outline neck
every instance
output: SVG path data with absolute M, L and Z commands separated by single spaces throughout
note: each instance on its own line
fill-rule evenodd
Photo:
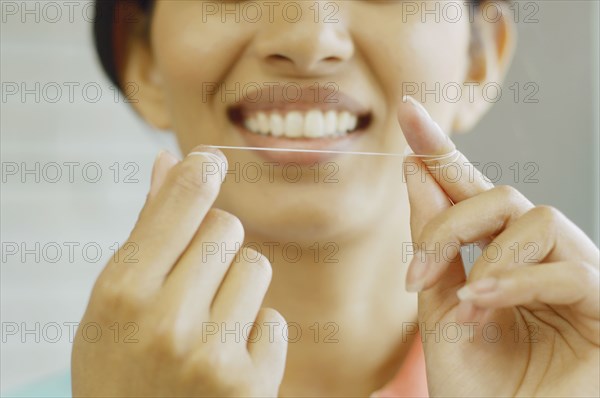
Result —
M 287 320 L 289 327 L 286 372 L 280 391 L 281 395 L 317 395 L 345 394 L 354 396 L 363 393 L 367 396 L 392 378 L 400 365 L 408 349 L 410 341 L 402 341 L 408 322 L 415 322 L 417 317 L 417 295 L 406 292 L 404 286 L 409 251 L 410 233 L 406 206 L 398 206 L 397 214 L 387 215 L 378 226 L 357 238 L 347 240 L 342 243 L 324 243 L 302 248 L 302 254 L 296 262 L 285 262 L 280 254 L 273 259 L 273 279 L 263 305 L 277 309 Z M 247 236 L 254 242 L 261 241 L 254 236 Z

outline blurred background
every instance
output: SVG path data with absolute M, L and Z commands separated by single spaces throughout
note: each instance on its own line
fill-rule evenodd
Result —
M 2 254 L 0 289 L 2 330 L 0 383 L 2 395 L 19 386 L 69 369 L 71 336 L 84 311 L 93 282 L 109 257 L 130 232 L 147 193 L 152 162 L 161 147 L 177 152 L 172 135 L 151 131 L 136 115 L 101 72 L 92 44 L 91 34 L 92 2 L 17 2 L 1 0 L 1 66 L 2 98 L 0 115 L 2 178 L 1 201 L 1 228 Z M 503 95 L 485 119 L 471 133 L 454 138 L 461 150 L 498 184 L 511 184 L 537 204 L 549 204 L 560 209 L 598 243 L 599 137 L 599 1 L 568 1 L 522 1 L 513 3 L 519 34 L 518 52 L 503 89 Z

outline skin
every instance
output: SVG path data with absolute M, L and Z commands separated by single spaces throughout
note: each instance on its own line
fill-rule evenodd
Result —
M 205 152 L 179 159 L 165 152 L 156 157 L 149 196 L 128 241 L 139 247 L 137 264 L 109 263 L 97 281 L 82 323 L 95 322 L 104 328 L 133 321 L 139 328 L 137 345 L 104 339 L 92 345 L 78 332 L 73 351 L 73 393 L 82 396 L 368 396 L 392 378 L 414 337 L 402 327 L 417 320 L 424 331 L 461 322 L 464 337 L 469 329 L 462 322 L 496 322 L 505 333 L 494 345 L 481 339 L 481 326 L 473 340 L 424 339 L 429 392 L 432 396 L 565 395 L 597 395 L 599 363 L 598 248 L 556 209 L 534 205 L 511 187 L 494 187 L 481 176 L 449 182 L 431 171 L 440 164 L 430 158 L 409 155 L 403 163 L 385 158 L 338 156 L 340 183 L 329 189 L 321 184 L 254 183 L 250 184 L 223 183 L 217 174 L 205 174 L 206 167 L 263 162 L 253 151 L 232 151 L 225 154 L 198 144 L 244 145 L 224 114 L 229 103 L 218 96 L 202 97 L 202 82 L 336 82 L 341 90 L 358 98 L 373 111 L 373 120 L 357 150 L 402 153 L 408 144 L 417 155 L 442 155 L 456 149 L 445 132 L 467 131 L 490 107 L 477 90 L 474 101 L 425 103 L 426 109 L 409 98 L 402 102 L 402 82 L 499 82 L 510 63 L 516 35 L 509 18 L 494 23 L 476 19 L 476 31 L 465 17 L 457 24 L 411 19 L 399 24 L 402 2 L 341 1 L 336 23 L 315 23 L 310 17 L 292 25 L 276 14 L 273 23 L 221 22 L 219 15 L 202 21 L 202 2 L 158 1 L 150 23 L 143 15 L 130 29 L 123 81 L 135 81 L 140 87 L 136 110 L 154 127 L 175 130 L 182 152 Z M 326 263 L 308 255 L 292 265 L 279 257 L 269 258 L 245 248 L 205 260 L 201 254 L 206 241 L 228 244 L 294 242 L 306 248 L 316 241 L 333 241 L 339 246 L 339 263 Z M 493 262 L 480 258 L 467 278 L 456 252 L 434 261 L 417 253 L 410 264 L 402 262 L 401 242 L 412 242 L 423 248 L 475 241 L 503 248 L 504 256 Z M 203 335 L 207 322 L 243 324 L 273 322 L 275 339 L 260 338 L 250 342 Z M 314 323 L 333 322 L 339 329 L 335 345 L 306 333 Z M 540 250 L 534 259 L 514 258 L 510 245 L 534 242 Z M 281 333 L 286 321 L 299 324 L 306 336 L 288 345 Z M 510 327 L 527 330 L 527 322 L 536 323 L 536 342 L 515 339 Z M 488 288 L 488 293 L 476 293 L 476 281 Z M 455 163 L 466 169 L 469 161 L 461 156 Z

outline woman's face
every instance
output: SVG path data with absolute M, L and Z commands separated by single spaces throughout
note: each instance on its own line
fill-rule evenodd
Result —
M 396 122 L 396 107 L 404 94 L 411 93 L 425 105 L 436 121 L 447 131 L 455 125 L 464 108 L 464 99 L 454 103 L 444 100 L 443 88 L 469 81 L 474 66 L 470 50 L 473 37 L 469 14 L 472 10 L 462 2 L 452 2 L 452 9 L 445 9 L 447 1 L 428 5 L 422 2 L 386 1 L 266 1 L 250 2 L 169 0 L 156 2 L 151 24 L 149 81 L 155 91 L 152 119 L 176 132 L 183 153 L 200 144 L 234 146 L 314 149 L 336 151 L 403 153 L 407 145 Z M 400 158 L 358 155 L 226 150 L 230 171 L 216 205 L 236 215 L 243 221 L 247 231 L 269 238 L 313 242 L 317 239 L 333 238 L 342 239 L 344 234 L 355 235 L 378 224 L 389 214 L 403 210 L 405 205 Z M 448 17 L 458 10 L 463 14 L 458 20 Z

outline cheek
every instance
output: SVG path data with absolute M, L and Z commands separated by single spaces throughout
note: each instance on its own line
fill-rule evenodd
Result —
M 247 37 L 252 37 L 247 25 L 233 23 L 222 23 L 220 17 L 206 16 L 201 6 L 202 2 L 190 1 L 171 1 L 165 2 L 159 2 L 155 11 L 155 18 L 152 25 L 152 40 L 155 59 L 166 89 L 173 102 L 189 101 L 193 97 L 191 90 L 197 90 L 200 94 L 204 84 L 219 83 L 226 75 L 231 66 L 239 56 L 246 43 Z
M 468 88 L 465 84 L 468 78 L 469 66 L 470 26 L 466 24 L 449 24 L 428 24 L 428 30 L 422 26 L 414 32 L 411 42 L 414 54 L 419 54 L 410 65 L 407 71 L 407 81 L 402 82 L 402 95 L 409 94 L 425 105 L 433 117 L 445 130 L 449 131 L 459 106 L 459 102 Z M 430 25 L 437 25 L 435 29 Z
M 355 37 L 369 62 L 372 72 L 385 94 L 387 103 L 393 107 L 402 96 L 408 94 L 423 102 L 430 112 L 442 126 L 449 125 L 458 104 L 444 100 L 444 90 L 449 90 L 458 85 L 464 90 L 469 67 L 470 26 L 468 21 L 457 23 L 416 22 L 394 23 L 394 20 L 401 20 L 401 16 L 389 11 L 385 16 L 379 15 L 379 24 L 373 24 L 366 34 L 355 33 Z M 389 109 L 390 114 L 395 115 L 395 109 Z

